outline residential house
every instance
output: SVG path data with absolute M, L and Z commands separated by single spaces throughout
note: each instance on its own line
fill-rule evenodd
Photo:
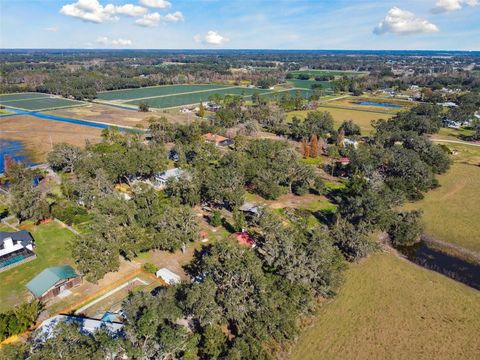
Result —
M 449 128 L 456 129 L 460 129 L 462 125 L 460 122 L 448 119 L 444 119 L 443 122 L 443 126 Z
M 154 175 L 154 185 L 157 187 L 161 188 L 165 187 L 168 180 L 171 179 L 177 179 L 181 177 L 184 173 L 184 171 L 179 168 L 173 168 L 160 173 Z
M 256 245 L 255 239 L 247 232 L 243 230 L 244 231 L 234 233 L 233 235 L 236 239 L 240 245 L 245 246 L 252 248 L 254 248 Z
M 14 232 L 0 232 L 0 272 L 21 264 L 28 261 L 35 259 L 36 255 L 33 251 L 34 241 L 30 233 L 24 230 Z
M 438 103 L 436 104 L 444 107 L 452 108 L 457 107 L 459 106 L 456 103 L 448 101 L 449 102 Z
M 213 143 L 217 146 L 228 146 L 233 144 L 233 140 L 232 140 L 228 138 L 217 134 L 207 133 L 201 136 L 207 142 Z
M 85 335 L 90 335 L 101 329 L 104 329 L 113 337 L 121 336 L 124 325 L 119 322 L 115 322 L 104 320 L 100 320 L 77 316 L 69 315 L 56 315 L 44 321 L 35 332 L 33 338 L 35 342 L 43 343 L 49 339 L 55 337 L 55 329 L 59 323 L 75 324 L 78 325 L 80 332 Z
M 358 146 L 358 142 L 357 141 L 353 139 L 345 138 L 342 142 L 343 147 L 352 146 L 353 146 L 356 150 Z
M 171 285 L 180 284 L 181 280 L 180 276 L 178 275 L 166 268 L 160 268 L 156 273 L 156 278 L 160 278 L 168 284 Z
M 76 273 L 72 267 L 68 265 L 61 266 L 51 267 L 45 269 L 31 280 L 26 286 L 36 299 L 44 301 L 54 298 L 64 291 L 73 287 L 80 285 L 82 279 L 80 275 Z

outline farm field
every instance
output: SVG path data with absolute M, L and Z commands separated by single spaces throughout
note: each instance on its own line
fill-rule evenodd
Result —
M 35 93 L 19 93 L 17 94 L 10 94 L 0 95 L 0 105 L 27 111 L 41 111 L 51 109 L 68 107 L 75 106 L 81 106 L 85 104 L 84 102 L 51 96 L 51 95 Z
M 292 80 L 288 80 L 287 83 L 291 84 L 293 87 L 303 89 L 311 89 L 311 85 L 316 84 L 321 84 L 323 89 L 326 90 L 332 90 L 332 83 L 328 81 L 324 81 L 306 80 L 294 79 Z
M 480 293 L 433 271 L 426 270 L 388 253 L 374 254 L 360 263 L 351 265 L 346 274 L 346 281 L 336 298 L 321 304 L 312 325 L 302 331 L 289 359 L 296 360 L 333 359 L 474 359 L 480 351 Z
M 292 90 L 288 90 L 276 92 L 271 92 L 260 94 L 261 99 L 262 98 L 275 99 L 280 99 L 284 96 L 296 97 L 298 93 L 303 98 L 308 98 L 312 95 L 312 91 L 308 89 L 290 89 Z
M 2 139 L 20 141 L 23 145 L 32 162 L 40 162 L 46 160 L 46 155 L 51 149 L 53 144 L 64 142 L 83 147 L 87 139 L 92 142 L 96 142 L 101 140 L 101 129 L 92 127 L 56 121 L 44 120 L 28 115 L 16 115 L 11 117 L 0 118 L 0 124 L 1 130 L 0 135 Z
M 385 119 L 389 119 L 393 115 L 378 112 L 357 110 L 353 109 L 346 109 L 336 108 L 324 106 L 320 106 L 315 110 L 322 111 L 326 111 L 330 113 L 334 119 L 335 127 L 339 127 L 343 121 L 348 120 L 353 120 L 353 122 L 359 125 L 363 134 L 370 134 L 373 130 L 371 123 L 372 120 Z M 287 113 L 287 121 L 291 121 L 291 119 L 295 116 L 303 120 L 307 115 L 309 111 L 307 110 L 302 110 L 300 111 L 295 111 Z
M 193 84 L 191 85 L 166 85 L 131 89 L 113 90 L 114 91 L 101 92 L 97 94 L 97 99 L 108 100 L 129 100 L 167 95 L 171 95 L 183 93 L 187 93 L 197 91 L 203 91 L 217 89 L 221 89 L 231 87 L 227 85 L 211 84 Z
M 229 88 L 188 93 L 167 95 L 149 98 L 150 99 L 128 101 L 123 103 L 124 104 L 136 106 L 142 102 L 148 103 L 150 107 L 157 108 L 167 108 L 176 107 L 184 105 L 195 104 L 203 101 L 203 102 L 208 100 L 211 95 L 230 95 L 243 96 L 247 97 L 257 93 L 259 94 L 272 92 L 269 90 L 256 89 L 250 88 L 235 87 Z
M 381 113 L 395 114 L 400 111 L 413 107 L 415 103 L 406 101 L 398 101 L 390 99 L 386 99 L 362 97 L 347 97 L 336 100 L 328 101 L 328 106 L 345 108 L 350 109 L 367 111 L 371 111 Z M 383 104 L 390 104 L 394 106 L 402 106 L 397 108 L 376 105 L 374 105 L 378 103 Z M 366 104 L 357 104 L 361 102 Z M 365 103 L 373 103 L 369 105 Z
M 408 209 L 422 209 L 424 213 L 423 218 L 425 225 L 425 232 L 429 235 L 441 241 L 458 245 L 472 251 L 480 252 L 480 175 L 480 167 L 461 163 L 455 163 L 447 173 L 439 176 L 440 187 L 436 189 L 429 191 L 421 201 L 406 205 Z M 477 151 L 478 160 L 480 157 L 480 147 Z M 461 149 L 458 156 L 461 156 Z
M 1 286 L 0 297 L 0 313 L 9 309 L 27 299 L 29 294 L 25 286 L 32 278 L 47 267 L 73 263 L 68 249 L 68 243 L 75 235 L 55 222 L 30 227 L 25 230 L 30 231 L 35 241 L 35 251 L 37 258 L 31 261 L 0 273 L 0 282 Z

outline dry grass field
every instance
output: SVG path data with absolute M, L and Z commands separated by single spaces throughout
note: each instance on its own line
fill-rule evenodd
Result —
M 92 142 L 101 141 L 101 129 L 68 123 L 41 119 L 32 116 L 24 115 L 15 116 L 0 118 L 0 137 L 4 139 L 20 141 L 24 144 L 25 149 L 32 161 L 37 162 L 45 161 L 47 153 L 50 151 L 53 144 L 64 142 L 79 146 L 84 146 L 87 139 Z
M 437 273 L 416 266 L 391 254 L 375 254 L 358 264 L 352 265 L 346 275 L 346 282 L 336 298 L 321 305 L 313 325 L 303 331 L 289 358 L 293 360 L 346 359 L 477 359 L 480 352 L 480 293 Z
M 109 124 L 121 126 L 139 127 L 148 128 L 148 119 L 152 117 L 158 117 L 165 116 L 169 121 L 177 123 L 185 123 L 194 117 L 193 113 L 189 115 L 180 113 L 178 110 L 162 111 L 153 111 L 146 113 L 139 112 L 134 110 L 128 110 L 106 105 L 96 104 L 89 104 L 89 105 L 81 107 L 55 110 L 50 112 L 45 113 L 84 120 L 101 122 Z

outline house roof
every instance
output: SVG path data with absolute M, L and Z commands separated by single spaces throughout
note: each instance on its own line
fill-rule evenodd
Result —
M 255 245 L 255 241 L 254 239 L 248 232 L 244 231 L 242 232 L 238 232 L 233 234 L 239 243 L 240 245 L 244 245 L 250 247 L 256 246 Z
M 0 247 L 2 247 L 5 239 L 10 238 L 15 242 L 21 241 L 23 247 L 24 247 L 29 244 L 33 243 L 33 239 L 29 232 L 28 232 L 24 230 L 20 230 L 22 231 L 12 232 L 0 232 Z
M 159 269 L 156 273 L 157 278 L 161 278 L 165 281 L 170 284 L 174 284 L 182 282 L 181 281 L 181 279 L 179 275 L 178 275 L 166 268 L 161 268 L 163 269 Z
M 79 276 L 72 267 L 68 265 L 46 268 L 30 281 L 26 286 L 36 297 L 40 297 L 52 287 L 60 281 L 65 279 L 74 278 Z
M 239 209 L 242 211 L 257 214 L 259 213 L 260 207 L 257 205 L 249 202 L 245 202 Z
M 169 169 L 156 175 L 156 177 L 162 179 L 166 180 L 170 178 L 176 178 L 182 175 L 184 171 L 179 168 L 172 168 L 174 169 Z
M 230 139 L 223 136 L 217 134 L 207 133 L 202 136 L 206 141 L 216 142 L 217 143 L 225 141 Z
M 91 334 L 103 327 L 112 335 L 116 335 L 120 333 L 124 325 L 121 323 L 94 319 L 68 315 L 57 315 L 44 321 L 38 329 L 35 335 L 35 341 L 44 342 L 49 339 L 55 337 L 55 333 L 54 331 L 56 327 L 61 321 L 69 324 L 75 323 L 79 325 L 79 329 L 81 333 Z

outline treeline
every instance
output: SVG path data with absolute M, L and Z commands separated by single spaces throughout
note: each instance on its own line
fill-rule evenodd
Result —
M 0 313 L 0 342 L 11 336 L 23 333 L 33 325 L 34 325 L 40 312 L 42 308 L 40 303 L 38 301 L 34 301 L 30 303 L 24 303 L 15 307 L 14 309 L 4 313 Z

